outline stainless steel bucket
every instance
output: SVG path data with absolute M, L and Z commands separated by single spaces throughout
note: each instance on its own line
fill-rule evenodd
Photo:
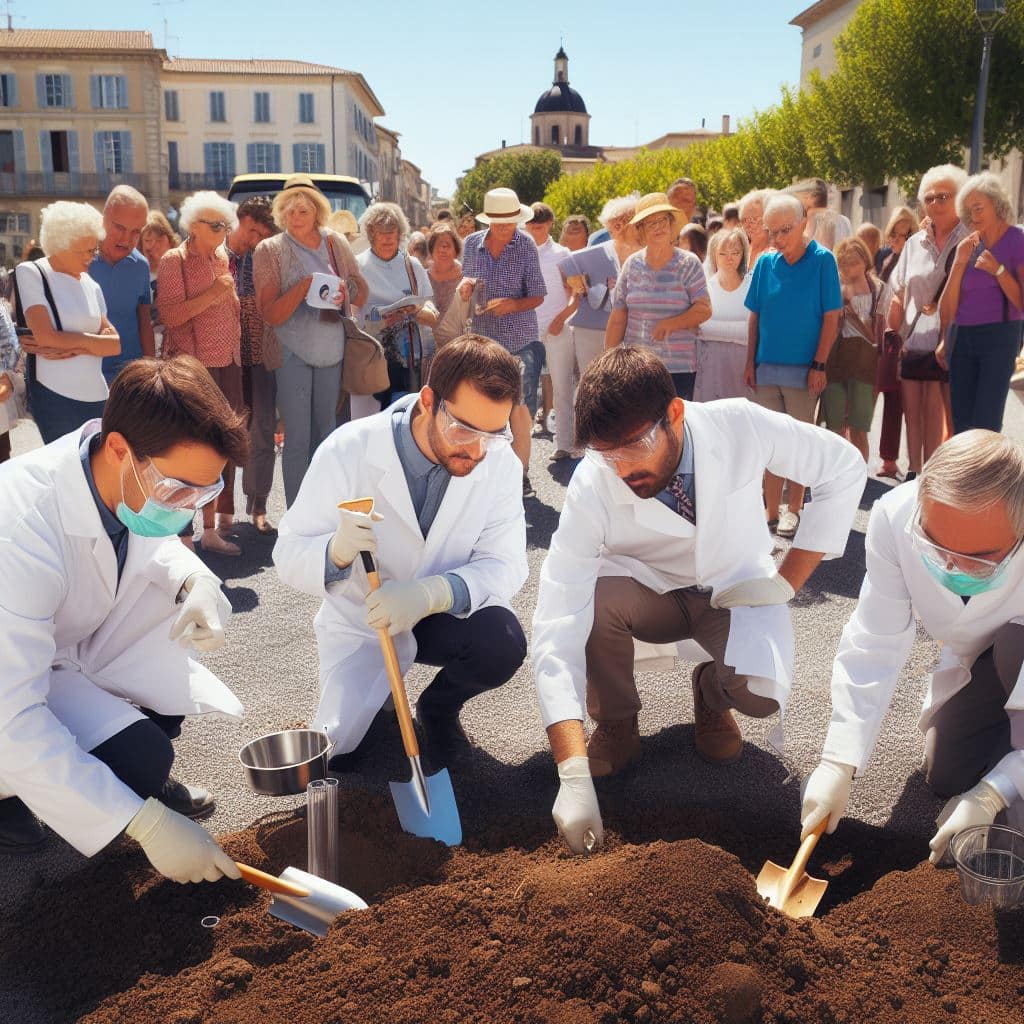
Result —
M 258 793 L 275 796 L 304 793 L 310 781 L 327 777 L 328 757 L 331 744 L 326 733 L 310 729 L 294 729 L 267 734 L 246 744 L 239 753 L 239 758 L 247 784 Z

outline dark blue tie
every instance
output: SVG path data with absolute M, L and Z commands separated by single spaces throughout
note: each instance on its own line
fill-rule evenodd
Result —
M 688 479 L 692 481 L 692 475 L 675 474 L 671 479 L 666 489 L 676 500 L 676 511 L 693 526 L 696 522 L 696 516 L 695 501 L 688 495 L 686 485 Z

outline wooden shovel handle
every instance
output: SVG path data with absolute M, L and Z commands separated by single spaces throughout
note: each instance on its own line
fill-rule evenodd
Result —
M 308 889 L 277 877 L 240 862 L 235 862 L 243 880 L 253 885 L 271 892 L 296 897 L 307 897 L 311 894 Z
M 807 863 L 819 839 L 823 833 L 828 823 L 828 816 L 812 830 L 802 842 L 792 863 L 785 875 L 780 886 L 780 904 L 787 900 L 795 884 L 805 872 Z

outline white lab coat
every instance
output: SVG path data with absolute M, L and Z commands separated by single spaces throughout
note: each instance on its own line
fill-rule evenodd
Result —
M 273 558 L 281 579 L 295 589 L 324 598 L 313 624 L 319 647 L 321 699 L 314 726 L 328 731 L 336 754 L 354 750 L 390 693 L 377 634 L 367 625 L 365 599 L 369 586 L 359 558 L 348 579 L 325 588 L 326 551 L 338 524 L 338 501 L 372 496 L 383 520 L 375 524 L 381 581 L 404 581 L 455 571 L 467 584 L 471 601 L 470 614 L 488 605 L 508 606 L 527 578 L 525 522 L 521 490 L 522 466 L 508 445 L 492 450 L 467 477 L 452 477 L 426 540 L 418 524 L 392 433 L 392 408 L 345 425 L 330 435 L 317 450 L 295 501 L 281 521 Z M 415 660 L 416 644 L 412 632 L 394 637 L 403 674 Z M 412 394 L 395 404 L 403 408 L 419 399 Z
M 38 817 L 86 856 L 94 854 L 120 834 L 144 802 L 88 751 L 142 717 L 139 706 L 172 716 L 217 710 L 240 718 L 243 709 L 229 689 L 167 637 L 178 610 L 174 604 L 185 579 L 194 573 L 213 574 L 175 538 L 149 539 L 131 535 L 124 572 L 118 585 L 116 557 L 87 484 L 79 456 L 80 440 L 100 427 L 97 420 L 47 446 L 0 465 L 0 730 L 0 796 L 18 795 Z
M 655 498 L 641 499 L 609 469 L 584 461 L 571 479 L 559 524 L 543 567 L 533 627 L 533 663 L 544 725 L 584 717 L 586 674 L 585 646 L 593 625 L 595 583 L 600 576 L 629 576 L 660 594 L 693 584 L 693 580 L 676 574 L 682 548 L 692 542 L 698 583 L 716 592 L 741 581 L 774 575 L 776 569 L 761 495 L 764 470 L 812 487 L 814 500 L 804 508 L 794 545 L 834 557 L 843 553 L 867 474 L 864 462 L 854 447 L 837 436 L 739 398 L 705 403 L 686 403 L 685 417 L 693 440 L 697 528 Z M 776 700 L 783 708 L 790 689 L 793 658 L 793 631 L 787 605 L 733 609 L 725 661 L 740 674 L 758 678 L 750 683 L 751 692 Z
M 918 500 L 917 481 L 898 486 L 873 505 L 866 538 L 866 573 L 855 612 L 843 631 L 832 675 L 833 712 L 822 756 L 854 766 L 860 775 L 870 758 L 901 671 L 916 637 L 915 614 L 942 649 L 938 664 L 930 677 L 919 726 L 925 733 L 936 711 L 970 681 L 973 662 L 991 645 L 998 630 L 1009 622 L 1024 621 L 1024 552 L 1012 557 L 1003 586 L 971 598 L 967 604 L 932 577 L 912 545 L 911 531 Z M 999 764 L 1024 796 L 1024 750 L 1013 750 Z M 1019 679 L 1004 705 L 1011 720 L 1024 714 L 1024 679 Z M 1022 736 L 1021 726 L 1011 732 Z

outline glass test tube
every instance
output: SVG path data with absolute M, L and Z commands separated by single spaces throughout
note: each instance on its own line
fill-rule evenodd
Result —
M 338 780 L 333 778 L 310 781 L 307 786 L 307 842 L 308 872 L 332 883 L 338 883 L 339 852 L 338 801 Z

